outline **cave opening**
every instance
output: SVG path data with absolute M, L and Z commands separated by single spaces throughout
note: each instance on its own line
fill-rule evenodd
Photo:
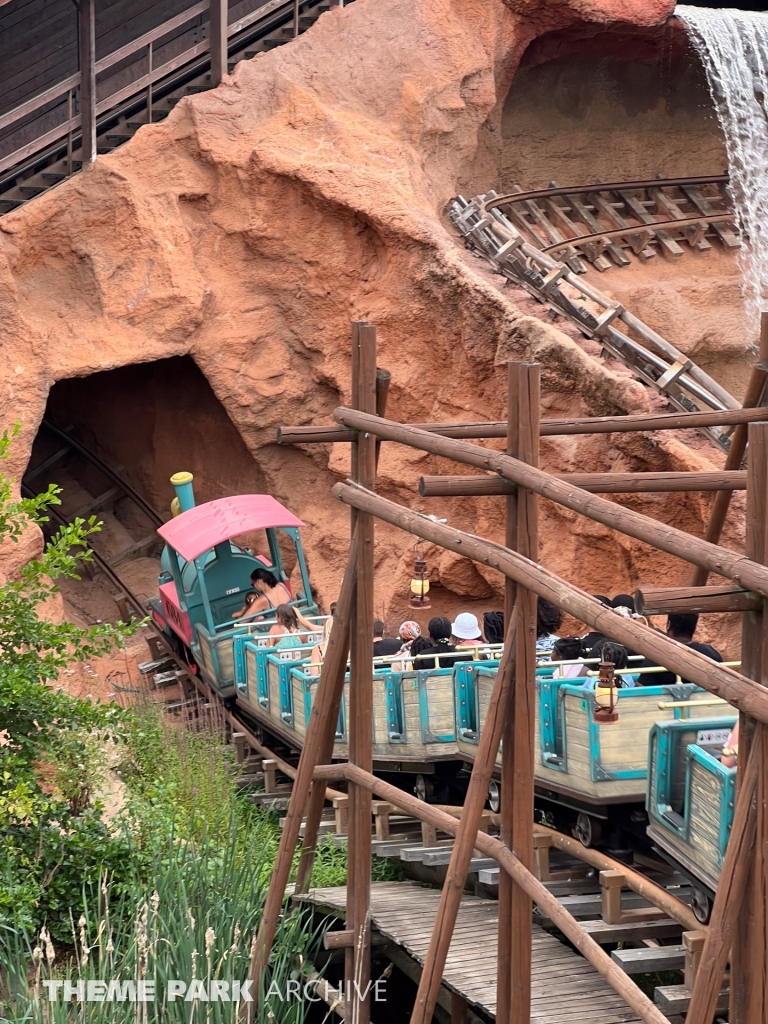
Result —
M 721 174 L 727 167 L 725 148 L 703 68 L 680 20 L 671 18 L 663 25 L 648 29 L 584 26 L 544 35 L 530 44 L 514 77 L 505 100 L 501 120 L 502 149 L 500 181 L 502 192 L 548 187 L 554 179 L 561 185 L 691 175 Z
M 235 493 L 262 493 L 267 489 L 261 471 L 210 384 L 190 356 L 182 356 L 122 367 L 58 381 L 50 390 L 43 421 L 34 442 L 24 482 L 27 492 L 42 492 L 52 483 L 62 488 L 57 511 L 66 518 L 94 515 L 104 524 L 93 538 L 93 549 L 113 567 L 133 593 L 144 602 L 156 593 L 161 542 L 155 533 L 159 520 L 168 520 L 174 492 L 170 482 L 171 475 L 182 470 L 193 472 L 197 504 Z M 79 622 L 114 621 L 124 613 L 113 581 L 89 566 L 81 581 L 60 580 L 67 616 Z M 100 469 L 67 443 L 68 437 L 92 452 L 159 513 L 154 519 Z

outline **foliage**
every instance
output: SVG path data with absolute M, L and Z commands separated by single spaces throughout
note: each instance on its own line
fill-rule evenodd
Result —
M 94 797 L 107 765 L 98 753 L 119 733 L 124 715 L 121 709 L 74 698 L 49 685 L 71 662 L 94 658 L 119 645 L 136 626 L 100 624 L 89 628 L 46 620 L 40 611 L 58 591 L 55 580 L 63 576 L 77 578 L 78 563 L 91 559 L 88 540 L 101 526 L 93 518 L 76 520 L 55 532 L 41 556 L 28 562 L 0 585 L 0 838 L 0 919 L 18 926 L 31 924 L 33 920 L 68 912 L 72 900 L 80 898 L 84 871 L 120 862 L 121 852 L 101 819 L 101 809 Z M 0 544 L 18 543 L 30 523 L 47 524 L 49 507 L 60 504 L 59 489 L 53 484 L 44 494 L 12 500 L 12 481 L 0 472 Z M 12 437 L 5 433 L 0 438 L 0 461 L 8 458 Z

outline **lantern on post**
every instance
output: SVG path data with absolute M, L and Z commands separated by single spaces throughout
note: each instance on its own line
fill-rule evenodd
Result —
M 428 595 L 430 587 L 429 577 L 426 560 L 420 554 L 418 541 L 414 547 L 414 569 L 410 584 L 410 606 L 415 609 L 429 609 L 431 605 Z
M 601 661 L 599 667 L 599 674 L 594 693 L 594 703 L 593 720 L 599 724 L 611 724 L 619 721 L 618 704 L 618 693 L 615 678 L 615 668 L 614 663 Z

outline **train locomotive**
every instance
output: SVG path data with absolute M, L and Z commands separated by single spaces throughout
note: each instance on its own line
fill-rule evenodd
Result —
M 701 914 L 706 916 L 726 846 L 733 813 L 735 770 L 722 767 L 717 754 L 735 720 L 728 705 L 693 684 L 653 685 L 651 675 L 641 685 L 612 690 L 613 714 L 605 717 L 594 662 L 581 661 L 583 676 L 558 678 L 558 663 L 540 662 L 536 670 L 535 777 L 537 813 L 544 822 L 578 836 L 585 845 L 647 845 L 646 832 L 658 853 L 682 867 L 700 891 Z M 166 545 L 161 562 L 159 594 L 151 606 L 153 620 L 207 683 L 261 728 L 297 752 L 302 747 L 320 676 L 310 652 L 321 638 L 323 619 L 313 601 L 300 537 L 301 521 L 269 495 L 239 495 L 195 506 L 190 473 L 172 477 L 178 500 L 177 515 L 157 530 Z M 375 773 L 425 799 L 442 803 L 462 801 L 502 651 L 489 645 L 446 668 L 430 657 L 431 668 L 420 668 L 419 657 L 374 659 L 373 752 Z M 254 568 L 265 567 L 288 586 L 283 550 L 289 545 L 301 583 L 293 602 L 316 628 L 301 646 L 279 649 L 267 632 L 276 620 L 272 608 L 245 622 L 234 620 Z M 347 759 L 348 677 L 338 718 L 334 759 Z M 254 554 L 234 539 L 258 530 L 263 534 L 268 554 Z M 499 809 L 498 775 L 488 791 L 491 810 Z M 632 670 L 635 681 L 654 669 Z

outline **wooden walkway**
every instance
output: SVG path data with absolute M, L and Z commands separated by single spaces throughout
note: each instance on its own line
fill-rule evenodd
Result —
M 588 962 L 539 926 L 533 926 L 532 1024 L 639 1024 L 637 1016 Z M 444 984 L 465 999 L 469 1005 L 495 1017 L 496 997 L 498 902 L 465 895 L 462 901 L 444 973 Z M 440 896 L 439 890 L 425 888 L 410 882 L 381 882 L 372 884 L 371 901 L 373 929 L 403 949 L 421 966 L 428 948 Z M 346 904 L 346 887 L 315 889 L 295 899 L 334 915 L 343 915 Z

